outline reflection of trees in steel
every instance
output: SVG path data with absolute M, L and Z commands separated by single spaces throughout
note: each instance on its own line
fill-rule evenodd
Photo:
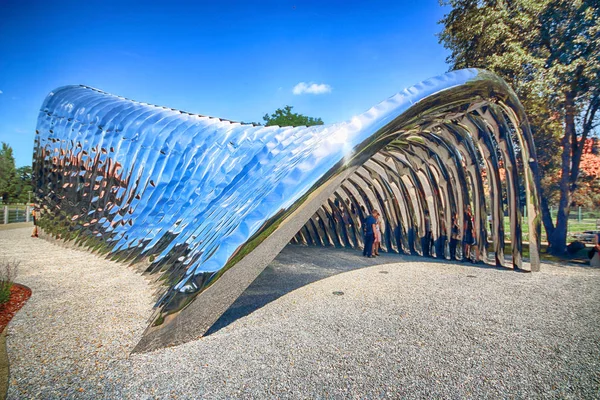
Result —
M 320 246 L 363 247 L 362 223 L 372 209 L 378 209 L 383 217 L 381 246 L 388 252 L 422 254 L 425 245 L 438 258 L 448 258 L 448 245 L 452 232 L 452 215 L 458 215 L 456 226 L 464 227 L 463 210 L 471 204 L 478 249 L 484 257 L 488 250 L 487 215 L 492 214 L 491 247 L 498 265 L 504 265 L 503 196 L 508 199 L 506 206 L 510 220 L 512 264 L 521 268 L 520 193 L 526 193 L 533 269 L 538 267 L 539 228 L 535 152 L 523 110 L 511 90 L 500 79 L 484 71 L 464 70 L 443 75 L 405 90 L 346 123 L 309 127 L 265 127 L 239 124 L 130 101 L 89 88 L 74 86 L 57 89 L 47 97 L 38 120 L 34 174 L 38 197 L 44 208 L 42 227 L 49 234 L 73 240 L 116 259 L 140 264 L 146 274 L 155 276 L 163 289 L 158 291 L 155 313 L 137 351 L 183 342 L 203 334 L 288 242 Z
M 90 151 L 98 154 L 92 157 L 87 151 L 81 149 L 81 144 L 77 144 L 76 149 L 51 148 L 60 140 L 51 138 L 45 148 L 40 146 L 36 157 L 35 172 L 37 186 L 42 202 L 47 210 L 60 209 L 69 216 L 71 221 L 77 221 L 85 215 L 85 222 L 78 227 L 88 227 L 93 226 L 93 234 L 100 228 L 104 232 L 102 223 L 113 208 L 120 206 L 127 200 L 123 189 L 127 189 L 130 185 L 130 176 L 122 179 L 121 164 L 107 157 L 101 160 L 101 155 L 106 153 L 105 148 L 97 152 L 95 148 Z M 128 208 L 120 208 L 121 215 L 127 215 Z M 46 217 L 52 217 L 53 213 L 46 213 Z M 137 185 L 133 185 L 133 193 Z M 124 224 L 128 220 L 120 220 Z
M 115 228 L 133 226 L 132 213 L 131 201 L 142 198 L 138 192 L 140 180 L 132 181 L 131 171 L 127 176 L 123 176 L 123 165 L 113 160 L 109 155 L 115 149 L 93 148 L 88 153 L 79 142 L 74 149 L 53 148 L 49 145 L 45 147 L 39 147 L 35 165 L 35 171 L 40 202 L 44 210 L 40 223 L 46 231 L 67 240 L 74 239 L 78 242 L 86 242 L 91 246 L 109 247 L 115 239 Z M 138 242 L 138 246 L 115 252 L 114 256 L 121 259 L 131 259 L 138 262 L 142 257 L 141 250 L 148 240 Z M 168 234 L 162 237 L 156 248 L 165 248 L 177 236 Z M 177 249 L 177 255 L 185 254 L 187 250 Z M 156 270 L 160 265 L 152 265 L 147 271 Z M 50 144 L 57 144 L 59 139 L 51 139 Z

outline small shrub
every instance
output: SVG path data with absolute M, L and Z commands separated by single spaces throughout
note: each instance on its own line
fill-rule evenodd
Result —
M 18 271 L 18 267 L 20 262 L 16 261 L 0 260 L 0 304 L 6 304 L 10 299 L 10 291 Z
M 12 286 L 11 282 L 4 281 L 0 281 L 0 304 L 4 304 L 8 302 L 10 300 L 10 296 L 11 292 L 10 290 Z

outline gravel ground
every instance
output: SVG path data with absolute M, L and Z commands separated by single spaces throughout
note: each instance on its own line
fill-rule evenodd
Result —
M 142 333 L 150 312 L 152 291 L 134 270 L 79 251 L 66 249 L 28 237 L 29 229 L 0 231 L 0 255 L 22 260 L 18 281 L 31 287 L 34 295 L 9 326 L 8 349 L 11 366 L 9 398 L 294 398 L 600 398 L 600 269 L 543 265 L 541 273 L 523 274 L 494 268 L 428 261 L 418 258 L 387 255 L 374 261 L 361 258 L 353 251 L 288 246 L 216 325 L 211 334 L 195 342 L 146 354 L 127 355 Z

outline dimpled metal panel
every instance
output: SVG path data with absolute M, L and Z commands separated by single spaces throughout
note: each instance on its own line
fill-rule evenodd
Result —
M 471 69 L 451 72 L 423 82 L 401 92 L 346 122 L 312 127 L 266 127 L 241 124 L 132 101 L 83 86 L 65 86 L 50 93 L 43 104 L 38 121 L 34 159 L 34 183 L 42 211 L 39 224 L 46 234 L 79 244 L 117 260 L 130 262 L 156 281 L 158 289 L 154 315 L 136 351 L 145 351 L 184 342 L 202 336 L 288 242 L 355 247 L 362 246 L 361 220 L 373 207 L 383 211 L 383 249 L 392 252 L 421 253 L 425 210 L 430 214 L 436 257 L 448 258 L 447 239 L 451 233 L 451 215 L 456 213 L 463 227 L 462 212 L 468 204 L 473 207 L 477 246 L 484 256 L 490 239 L 498 265 L 504 265 L 504 201 L 510 219 L 513 266 L 521 268 L 521 208 L 526 207 L 528 215 L 531 270 L 539 269 L 539 231 L 537 167 L 532 138 L 522 106 L 505 82 L 487 71 Z M 491 215 L 491 230 L 487 230 L 487 215 Z

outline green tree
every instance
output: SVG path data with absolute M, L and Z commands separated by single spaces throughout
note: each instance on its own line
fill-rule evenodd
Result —
M 568 216 L 580 173 L 580 163 L 585 139 L 593 133 L 599 123 L 600 91 L 600 6 L 596 0 L 441 0 L 441 4 L 451 6 L 451 11 L 439 22 L 445 26 L 439 37 L 442 44 L 451 51 L 448 61 L 453 69 L 476 67 L 488 69 L 503 77 L 516 91 L 528 113 L 538 152 L 542 183 L 547 182 L 542 194 L 542 220 L 549 239 L 549 250 L 555 254 L 564 253 L 566 246 Z M 552 173 L 558 173 L 558 215 L 555 224 L 550 217 L 548 199 L 552 194 L 550 188 Z
M 264 115 L 263 119 L 265 122 L 265 126 L 271 126 L 275 125 L 282 126 L 306 126 L 323 125 L 323 122 L 321 118 L 315 118 L 292 112 L 293 106 L 286 105 L 283 109 L 278 109 L 273 113 L 269 117 L 269 113 Z
M 26 203 L 30 201 L 30 192 L 32 192 L 32 166 L 24 166 L 20 167 L 16 170 L 16 185 L 14 196 L 14 201 L 21 203 Z
M 0 150 L 0 197 L 5 204 L 14 200 L 18 181 L 16 168 L 15 167 L 15 162 L 12 148 L 6 143 L 2 142 L 2 147 Z

